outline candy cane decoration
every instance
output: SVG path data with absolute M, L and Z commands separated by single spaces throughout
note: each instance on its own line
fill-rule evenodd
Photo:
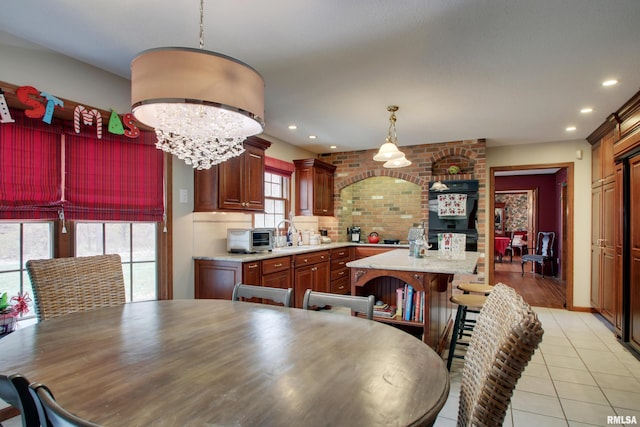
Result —
M 93 125 L 93 116 L 96 120 L 97 131 L 97 135 L 98 139 L 102 139 L 102 117 L 96 109 L 88 110 L 82 105 L 78 105 L 74 110 L 74 129 L 76 133 L 80 133 L 80 117 L 82 117 L 82 120 L 85 125 Z

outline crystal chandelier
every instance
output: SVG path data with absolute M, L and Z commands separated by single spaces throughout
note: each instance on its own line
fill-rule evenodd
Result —
M 372 158 L 376 161 L 384 161 L 383 167 L 388 168 L 398 168 L 411 165 L 411 161 L 406 158 L 403 152 L 398 149 L 398 144 L 396 128 L 396 117 L 395 113 L 399 108 L 398 106 L 392 105 L 387 107 L 387 109 L 391 114 L 389 120 L 390 124 L 389 125 L 388 135 L 384 144 L 380 148 L 377 154 Z
M 248 137 L 262 132 L 264 125 L 264 81 L 257 71 L 248 65 L 228 56 L 204 50 L 204 0 L 200 0 L 200 49 L 173 47 L 151 49 L 140 53 L 131 63 L 132 111 L 137 120 L 155 129 L 157 137 L 156 147 L 176 156 L 197 169 L 206 169 L 244 152 L 243 141 Z

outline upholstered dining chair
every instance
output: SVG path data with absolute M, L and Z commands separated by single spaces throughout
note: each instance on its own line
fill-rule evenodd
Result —
M 372 294 L 367 297 L 326 293 L 314 291 L 307 289 L 304 296 L 302 308 L 308 310 L 313 307 L 338 306 L 351 308 L 351 310 L 357 313 L 364 313 L 369 320 L 373 319 L 373 307 L 375 302 L 375 298 Z
M 514 251 L 517 249 L 520 256 L 528 253 L 527 236 L 528 232 L 526 231 L 515 231 L 511 232 L 511 239 L 509 245 L 505 250 L 505 256 L 507 252 L 509 252 L 510 258 L 510 262 L 514 261 L 513 260 Z
M 33 289 L 37 318 L 41 321 L 75 312 L 92 310 L 98 308 L 120 305 L 125 303 L 125 289 L 120 255 L 115 254 L 93 256 L 49 259 L 27 261 L 26 266 Z
M 29 390 L 35 402 L 38 412 L 41 426 L 62 427 L 100 427 L 99 425 L 79 417 L 67 411 L 57 403 L 48 387 L 39 383 L 34 383 L 29 385 Z
M 29 383 L 27 379 L 18 374 L 6 375 L 0 373 L 0 398 L 21 412 L 22 426 L 29 427 L 39 427 L 40 423 L 36 405 L 29 391 Z
M 486 300 L 478 316 L 465 358 L 461 379 L 458 420 L 457 426 L 502 426 L 516 383 L 530 360 L 542 339 L 543 333 L 541 322 L 528 304 L 512 288 L 498 282 Z
M 250 285 L 238 283 L 233 287 L 232 298 L 233 301 L 240 301 L 244 299 L 258 298 L 271 300 L 273 302 L 282 304 L 286 307 L 291 307 L 291 303 L 293 290 L 292 288 L 279 288 L 259 286 Z
M 537 236 L 535 252 L 532 254 L 527 254 L 522 256 L 521 262 L 522 276 L 524 275 L 524 266 L 526 262 L 532 262 L 535 267 L 535 263 L 540 264 L 542 277 L 544 277 L 544 268 L 547 263 L 551 263 L 552 275 L 555 276 L 555 265 L 553 259 L 553 246 L 555 238 L 555 232 L 538 232 Z

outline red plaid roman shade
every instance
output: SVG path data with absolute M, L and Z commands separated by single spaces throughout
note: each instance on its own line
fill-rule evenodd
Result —
M 40 125 L 40 120 L 25 118 L 23 126 L 11 124 L 0 124 L 1 183 L 0 200 L 0 219 L 25 218 L 56 218 L 60 209 L 64 208 L 65 218 L 75 220 L 122 221 L 143 221 L 158 222 L 163 220 L 164 209 L 163 196 L 163 153 L 154 146 L 156 140 L 154 132 L 141 132 L 139 137 L 133 139 L 105 132 L 98 140 L 95 126 L 82 127 L 80 134 L 76 134 L 70 121 L 59 126 Z M 22 113 L 12 110 L 11 114 L 15 118 Z M 55 133 L 40 130 L 48 127 Z M 22 186 L 16 187 L 12 182 L 19 182 Z M 61 170 L 64 166 L 64 180 Z

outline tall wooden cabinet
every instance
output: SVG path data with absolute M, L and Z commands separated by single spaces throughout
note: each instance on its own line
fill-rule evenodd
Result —
M 603 124 L 587 138 L 593 147 L 592 194 L 592 283 L 591 294 L 593 307 L 614 325 L 616 333 L 629 348 L 640 354 L 640 210 L 638 202 L 640 198 L 640 92 L 638 92 L 616 112 L 611 114 Z
M 614 325 L 616 313 L 620 310 L 619 304 L 620 288 L 619 283 L 616 279 L 615 258 L 615 244 L 614 223 L 616 219 L 615 200 L 615 168 L 613 156 L 614 132 L 610 131 L 593 146 L 592 155 L 592 210 L 591 261 L 591 304 L 610 322 Z
M 317 159 L 304 159 L 302 160 L 294 160 L 296 179 L 296 215 L 315 216 L 333 216 L 333 196 L 334 176 L 335 166 L 321 161 Z
M 223 211 L 264 211 L 264 170 L 265 150 L 270 146 L 270 142 L 257 137 L 248 137 L 244 143 L 245 153 L 214 166 L 207 170 L 195 170 L 194 175 L 194 212 Z

